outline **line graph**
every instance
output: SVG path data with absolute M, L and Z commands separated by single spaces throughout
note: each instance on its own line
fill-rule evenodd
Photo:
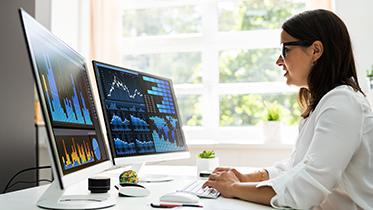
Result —
M 108 110 L 112 111 L 116 111 L 121 110 L 119 111 L 124 111 L 129 112 L 127 111 L 134 112 L 142 112 L 142 113 L 146 112 L 146 109 L 145 104 L 140 104 L 125 102 L 113 101 L 109 100 L 105 100 L 105 105 Z
M 114 145 L 115 149 L 116 157 L 121 157 L 148 154 L 181 151 L 186 149 L 183 135 L 177 113 L 175 97 L 171 80 L 166 79 L 148 74 L 144 74 L 140 72 L 104 64 L 96 64 L 96 75 L 101 99 L 104 104 L 104 110 L 110 135 L 112 146 Z
M 144 104 L 143 94 L 141 90 L 140 79 L 138 75 L 131 74 L 124 72 L 117 71 L 104 68 L 99 70 L 102 78 L 101 80 L 103 87 L 103 93 L 105 97 L 105 100 L 109 100 L 123 102 L 127 102 L 139 104 Z
M 130 123 L 130 122 L 127 118 L 123 117 L 123 118 L 115 113 L 113 113 L 110 123 L 111 127 L 113 131 L 131 131 L 130 127 L 129 129 Z
M 141 116 L 136 116 L 130 115 L 131 123 L 134 131 L 149 131 L 149 124 L 145 121 L 147 120 L 140 117 Z
M 115 149 L 117 155 L 122 156 L 134 154 L 136 154 L 136 147 L 135 143 L 131 142 L 128 141 L 128 139 L 126 140 L 122 137 L 114 137 L 114 141 Z
M 136 142 L 137 148 L 139 153 L 150 153 L 155 152 L 154 144 L 152 140 L 140 140 L 136 138 Z
M 106 95 L 109 97 L 111 96 L 113 91 L 117 88 L 122 90 L 123 91 L 127 92 L 127 96 L 132 99 L 134 99 L 138 96 L 141 97 L 144 95 L 137 89 L 135 89 L 132 94 L 128 87 L 121 81 L 117 79 L 116 75 L 113 76 L 113 81 L 110 89 L 108 94 Z

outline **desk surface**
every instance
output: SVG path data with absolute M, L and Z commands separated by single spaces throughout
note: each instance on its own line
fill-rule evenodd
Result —
M 196 179 L 197 179 L 195 167 L 189 166 L 170 166 L 150 165 L 143 168 L 141 172 L 145 174 L 168 174 L 174 178 L 173 181 L 158 183 L 143 183 L 151 192 L 150 196 L 140 198 L 126 197 L 118 197 L 113 185 L 118 183 L 117 176 L 125 169 L 120 169 L 104 172 L 103 175 L 110 176 L 112 186 L 109 192 L 111 195 L 116 197 L 117 204 L 107 210 L 121 210 L 125 209 L 138 210 L 156 210 L 150 206 L 150 202 L 159 202 L 159 197 L 166 193 L 176 191 Z M 36 206 L 36 202 L 49 185 L 42 186 L 0 195 L 0 201 L 1 209 L 23 210 L 42 209 Z M 270 207 L 265 206 L 239 200 L 235 199 L 228 199 L 220 196 L 218 199 L 201 199 L 200 202 L 206 210 L 238 210 L 243 209 L 247 210 L 252 209 L 258 210 L 271 209 Z M 72 186 L 67 190 L 66 194 L 88 194 L 87 180 Z M 197 210 L 196 208 L 177 208 L 180 209 L 190 209 Z

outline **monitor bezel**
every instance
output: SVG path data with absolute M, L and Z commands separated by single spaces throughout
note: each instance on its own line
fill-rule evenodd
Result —
M 176 97 L 173 86 L 173 83 L 171 79 L 141 71 L 135 70 L 131 68 L 122 67 L 110 64 L 95 60 L 93 60 L 92 63 L 95 75 L 96 83 L 100 100 L 102 112 L 104 118 L 107 137 L 109 143 L 111 154 L 113 158 L 113 164 L 117 166 L 121 166 L 131 164 L 135 164 L 147 162 L 153 162 L 169 160 L 182 159 L 189 158 L 190 154 L 182 128 L 182 121 L 180 120 L 179 123 L 183 140 L 185 144 L 185 150 L 181 151 L 176 151 L 160 153 L 144 154 L 122 157 L 117 157 L 115 153 L 115 148 L 112 138 L 111 134 L 109 121 L 106 110 L 105 105 L 105 101 L 104 97 L 102 93 L 103 88 L 100 82 L 100 75 L 98 67 L 97 69 L 97 64 L 101 65 L 106 66 L 120 70 L 133 72 L 144 76 L 148 76 L 154 78 L 168 81 L 170 85 L 172 97 L 174 98 L 175 108 L 177 118 L 181 120 Z
M 37 92 L 39 100 L 48 138 L 49 152 L 52 163 L 53 172 L 58 182 L 61 189 L 65 189 L 68 185 L 69 186 L 98 173 L 113 167 L 112 161 L 112 157 L 108 147 L 107 142 L 103 135 L 102 137 L 107 150 L 108 159 L 107 160 L 89 167 L 78 170 L 65 175 L 64 174 L 61 166 L 52 126 L 52 122 L 50 120 L 50 116 L 48 112 L 48 107 L 44 97 L 41 83 L 38 70 L 33 52 L 33 47 L 31 41 L 29 41 L 28 30 L 25 24 L 26 21 L 30 20 L 39 26 L 37 30 L 42 30 L 44 34 L 44 32 L 60 44 L 69 49 L 73 53 L 82 61 L 82 65 L 85 69 L 88 77 L 88 69 L 84 58 L 78 53 L 64 42 L 58 38 L 45 28 L 23 9 L 21 7 L 19 10 L 20 20 L 28 54 L 29 59 L 32 72 L 34 79 Z M 93 102 L 93 107 L 97 110 L 97 106 L 95 102 Z M 92 85 L 89 81 L 89 88 L 92 89 Z M 100 122 L 98 119 L 99 126 L 97 125 L 101 130 Z M 102 135 L 105 134 L 101 131 Z

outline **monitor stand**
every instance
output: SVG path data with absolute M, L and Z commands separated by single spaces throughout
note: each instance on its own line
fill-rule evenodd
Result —
M 43 194 L 39 199 L 37 203 L 37 206 L 48 209 L 94 209 L 105 208 L 110 207 L 115 205 L 116 203 L 115 199 L 109 193 L 101 194 L 74 195 L 69 195 L 63 196 L 65 190 L 61 189 L 58 182 L 54 181 Z
M 132 164 L 131 167 L 131 169 L 135 171 L 138 175 L 139 179 L 139 182 L 149 182 L 147 183 L 156 182 L 163 182 L 172 181 L 173 179 L 171 176 L 162 174 L 143 174 L 141 169 L 144 168 L 144 167 L 146 163 L 144 162 L 142 163 L 136 164 Z

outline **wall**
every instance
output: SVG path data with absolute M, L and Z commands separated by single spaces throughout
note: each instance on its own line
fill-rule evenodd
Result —
M 0 116 L 0 192 L 2 192 L 7 182 L 14 174 L 23 169 L 36 166 L 37 162 L 37 158 L 36 154 L 37 148 L 34 123 L 34 85 L 22 30 L 17 9 L 21 6 L 32 15 L 34 14 L 35 0 L 3 0 L 0 4 L 0 25 L 1 29 L 0 40 Z M 32 171 L 18 177 L 15 181 L 36 181 L 36 171 Z M 23 188 L 30 185 L 19 184 L 11 190 Z
M 355 61 L 357 65 L 359 80 L 363 89 L 368 93 L 371 100 L 372 98 L 372 93 L 370 93 L 366 79 L 366 71 L 372 67 L 373 63 L 373 26 L 372 22 L 373 18 L 373 1 L 369 0 L 356 0 L 352 1 L 340 0 L 335 0 L 335 9 L 336 13 L 340 16 L 347 26 L 352 40 L 352 44 L 354 49 Z
M 188 159 L 174 160 L 155 163 L 153 164 L 176 165 L 195 165 L 197 155 L 204 150 L 213 149 L 220 161 L 220 166 L 228 166 L 257 167 L 261 168 L 262 167 L 271 166 L 274 162 L 283 160 L 288 158 L 290 154 L 292 149 L 292 145 L 266 145 L 244 144 L 221 144 L 217 145 L 189 145 L 189 150 L 192 156 Z

